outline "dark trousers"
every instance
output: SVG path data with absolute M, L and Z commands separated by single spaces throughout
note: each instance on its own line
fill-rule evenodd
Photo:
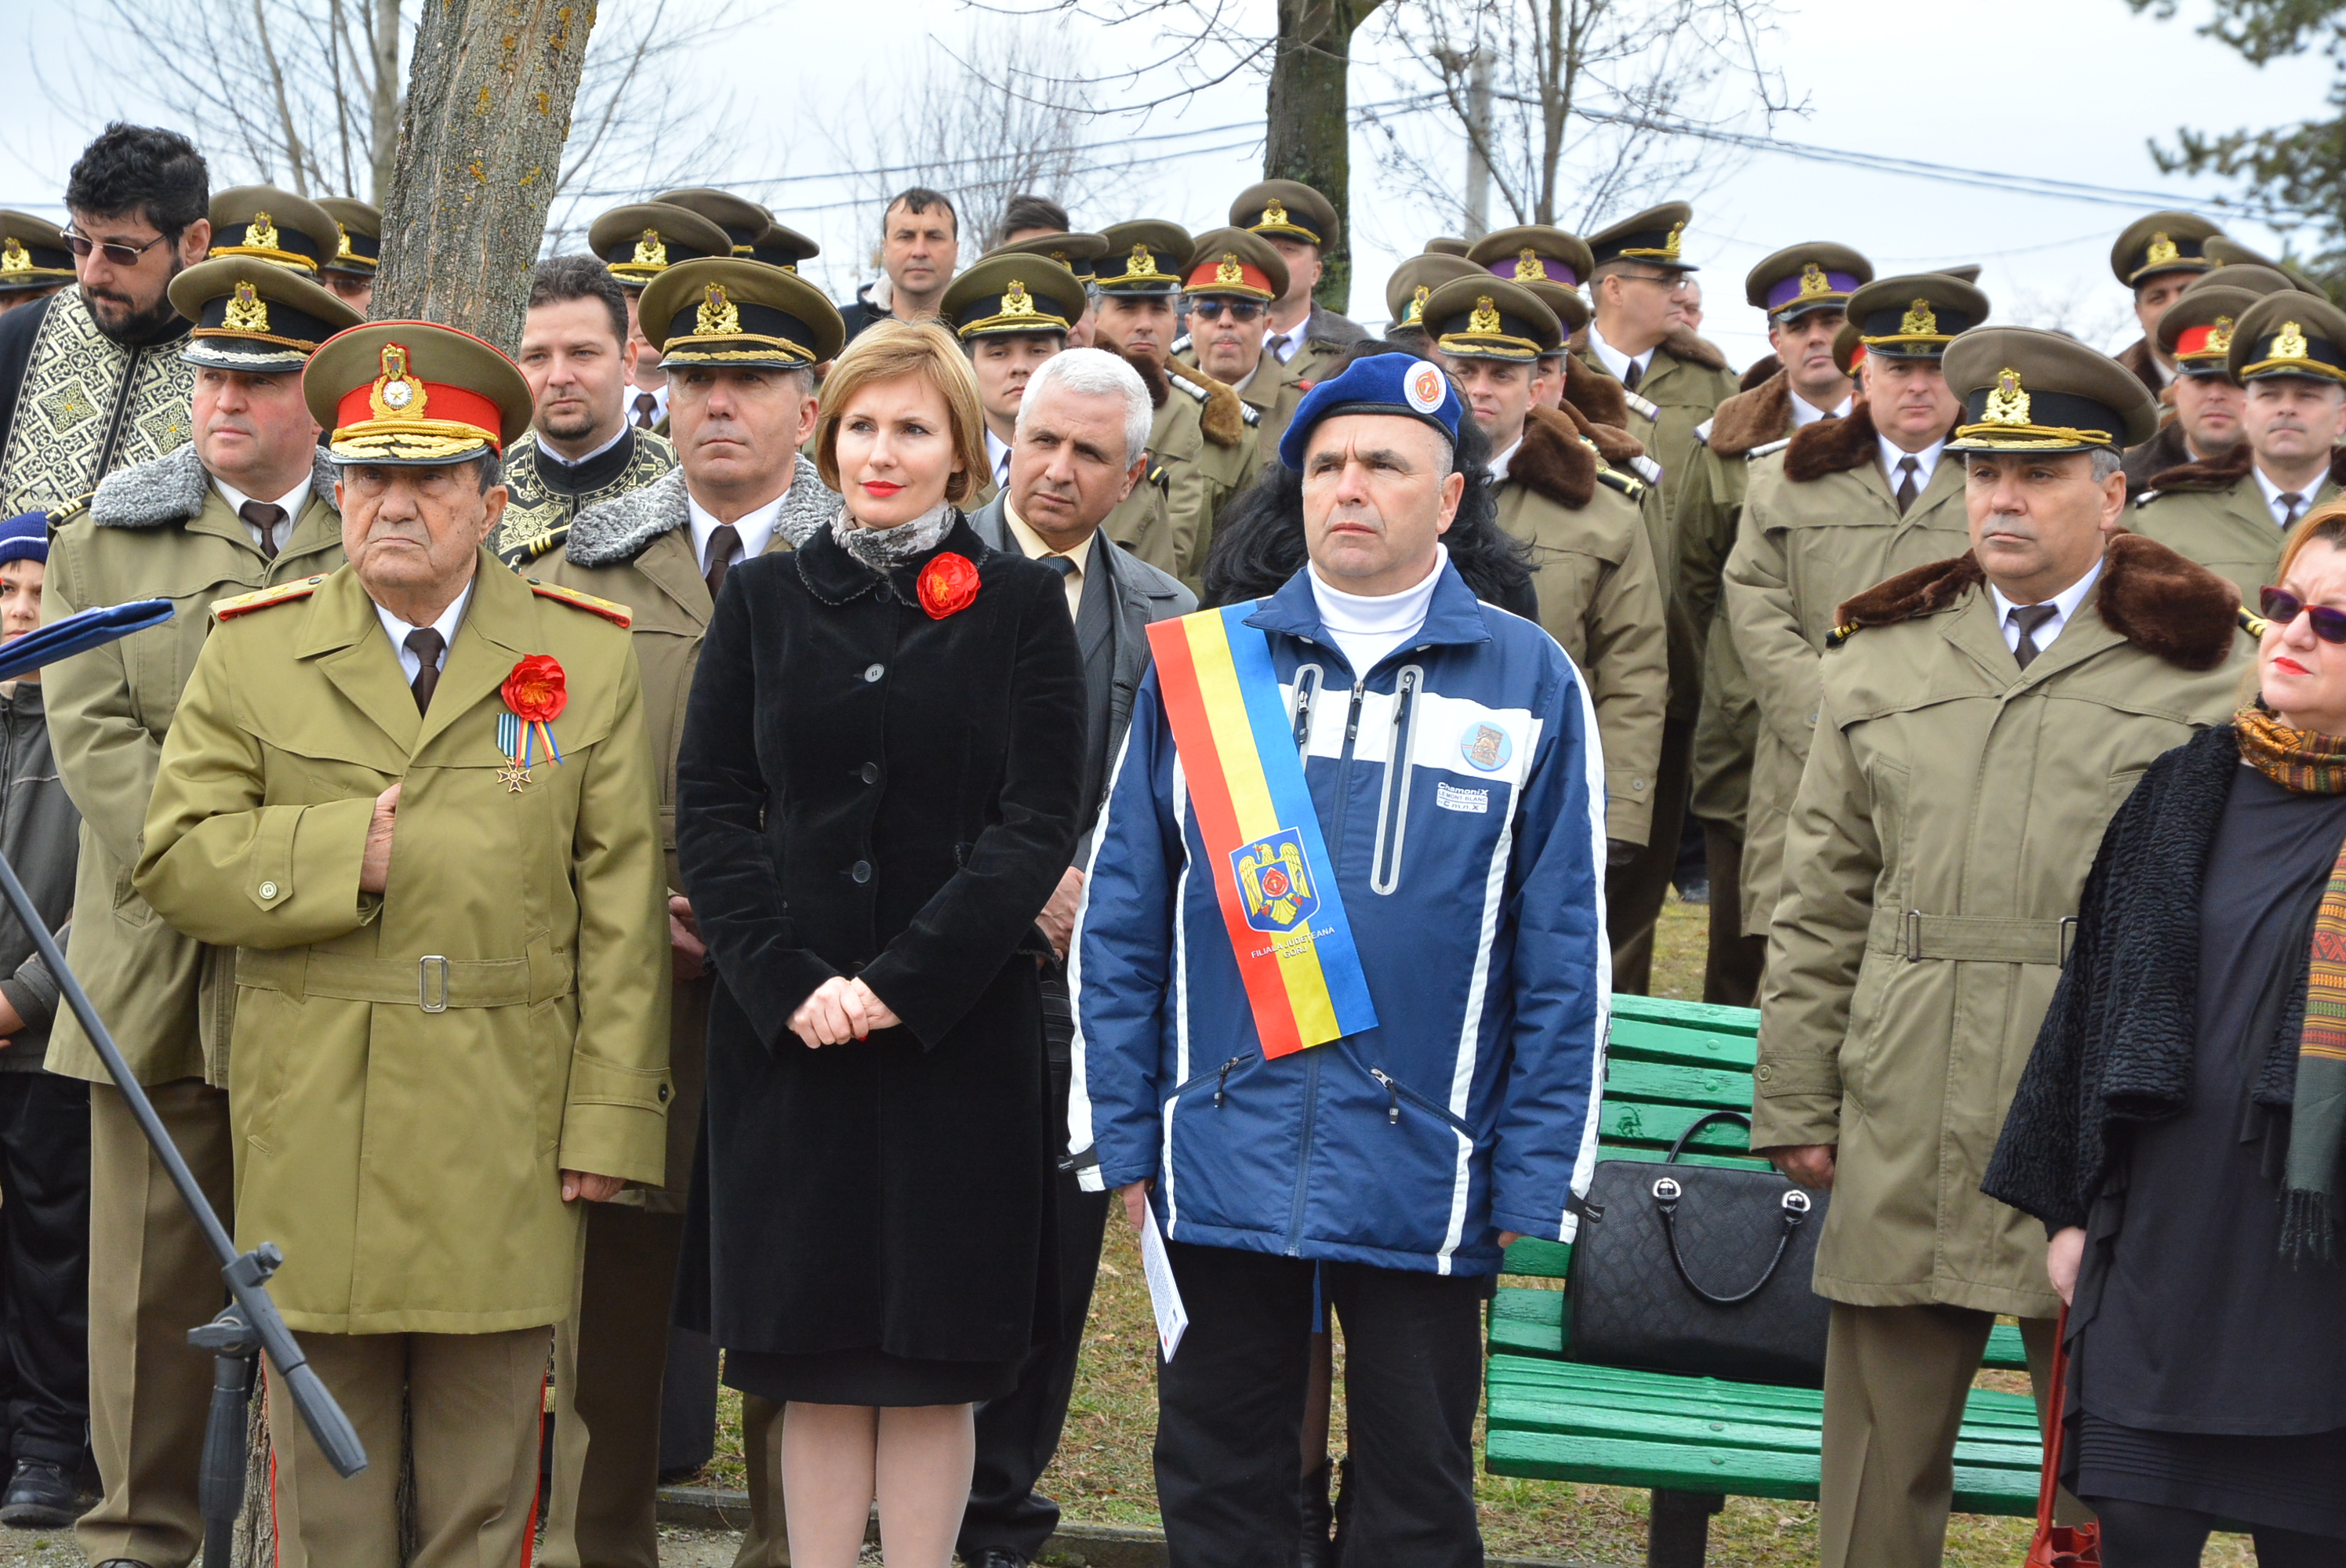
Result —
M 1061 1512 L 1056 1503 L 1034 1489 L 1059 1445 L 1074 1383 L 1112 1194 L 1083 1192 L 1072 1173 L 1061 1173 L 1057 1196 L 1062 1316 L 1052 1342 L 1029 1350 L 1011 1394 L 981 1403 L 975 1414 L 975 1455 L 971 1492 L 956 1548 L 964 1559 L 974 1561 L 988 1548 L 1035 1559 L 1056 1528 Z
M 1168 1249 L 1190 1323 L 1172 1361 L 1160 1363 L 1155 1471 L 1172 1568 L 1290 1568 L 1298 1547 L 1300 1426 L 1310 1363 L 1314 1265 L 1305 1259 L 1174 1242 Z M 1480 1392 L 1482 1306 L 1494 1281 L 1331 1262 L 1319 1267 L 1322 1288 L 1345 1332 L 1350 1471 L 1345 1558 L 1386 1568 L 1478 1568 L 1484 1560 L 1475 1512 L 1472 1431 Z
M 87 1359 L 87 1287 L 89 1207 L 89 1084 L 43 1072 L 0 1073 L 0 1382 L 12 1457 L 49 1461 L 73 1471 L 83 1460 L 88 1418 Z
M 1740 837 L 1720 823 L 1703 821 L 1707 872 L 1711 886 L 1703 1002 L 1745 1007 L 1755 1006 L 1766 954 L 1767 937 L 1742 933 L 1740 873 L 1745 844 Z
M 2086 1501 L 2096 1510 L 2101 1524 L 2101 1560 L 2106 1568 L 2197 1568 L 2216 1522 L 2211 1516 L 2175 1508 L 2090 1496 Z M 2259 1568 L 2334 1568 L 2346 1553 L 2346 1542 L 2263 1526 L 2251 1532 Z
M 1650 838 L 1627 863 L 1609 870 L 1606 876 L 1607 924 L 1614 968 L 1614 991 L 1641 995 L 1649 993 L 1656 926 L 1676 872 L 1683 820 L 1691 788 L 1693 721 L 1666 718 L 1662 750 L 1656 778 Z

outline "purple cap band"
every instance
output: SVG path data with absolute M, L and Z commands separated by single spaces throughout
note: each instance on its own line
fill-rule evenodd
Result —
M 1771 312 L 1796 302 L 1805 294 L 1813 297 L 1824 292 L 1844 297 L 1854 292 L 1861 285 L 1856 278 L 1846 273 L 1826 271 L 1820 274 L 1829 290 L 1821 291 L 1818 290 L 1810 271 L 1804 269 L 1802 273 L 1787 277 L 1770 287 L 1767 296 L 1768 310 Z
M 1578 279 L 1569 265 L 1560 260 L 1527 252 L 1515 259 L 1501 260 L 1489 265 L 1486 270 L 1494 276 L 1511 281 L 1547 280 L 1569 288 L 1577 288 Z

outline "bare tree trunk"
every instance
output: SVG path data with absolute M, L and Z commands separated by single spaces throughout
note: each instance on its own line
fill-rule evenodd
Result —
M 400 61 L 400 0 L 359 0 L 372 19 L 367 34 L 372 55 L 370 118 L 372 161 L 371 201 L 378 207 L 387 207 L 395 173 L 402 101 Z
M 1350 38 L 1383 0 L 1278 0 L 1278 35 L 1266 105 L 1269 127 L 1264 167 L 1266 178 L 1293 178 L 1322 193 L 1334 207 L 1343 231 L 1339 244 L 1323 251 L 1323 274 L 1314 298 L 1328 309 L 1341 312 L 1348 306 L 1351 283 L 1348 75 Z
M 373 311 L 377 319 L 427 319 L 469 331 L 510 353 L 517 348 L 525 315 L 529 275 L 544 233 L 594 15 L 586 0 L 435 0 L 425 7 L 413 48 L 411 80 L 385 214 L 383 252 Z

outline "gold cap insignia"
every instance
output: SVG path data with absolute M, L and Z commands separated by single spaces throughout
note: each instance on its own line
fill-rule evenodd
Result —
M 695 335 L 714 336 L 738 335 L 742 331 L 738 309 L 729 299 L 721 283 L 707 284 L 704 300 L 696 313 Z
M 2179 259 L 2179 249 L 2176 243 L 2165 232 L 2155 232 L 2151 237 L 2146 254 L 2146 266 L 2157 266 L 2174 262 Z
M 1478 334 L 1495 334 L 1502 331 L 1501 317 L 1491 296 L 1478 296 L 1475 308 L 1470 317 L 1469 332 Z
M 1832 291 L 1832 285 L 1818 263 L 1810 262 L 1804 265 L 1800 278 L 1798 298 L 1804 300 L 1829 294 Z
M 1241 284 L 1244 280 L 1243 270 L 1235 253 L 1225 252 L 1217 267 L 1215 279 L 1216 284 L 1225 286 Z
M 1152 253 L 1144 242 L 1133 246 L 1128 259 L 1127 270 L 1132 277 L 1158 276 Z
M 270 329 L 267 303 L 259 298 L 255 286 L 250 281 L 240 280 L 235 284 L 233 293 L 227 305 L 221 330 L 230 332 L 267 332 Z
M 1015 279 L 1010 283 L 1008 290 L 1001 296 L 998 313 L 1004 316 L 1032 316 L 1037 314 L 1034 301 L 1023 280 Z
M 1519 251 L 1515 274 L 1516 280 L 1545 280 L 1546 275 L 1537 253 L 1533 248 L 1525 247 Z
M 1276 199 L 1267 202 L 1262 214 L 1261 223 L 1266 226 L 1289 226 L 1290 219 L 1283 203 Z
M 1055 250 L 1049 253 L 1050 259 L 1063 265 L 1066 265 L 1070 262 L 1068 253 L 1064 250 Z
M 665 268 L 668 263 L 665 243 L 656 229 L 647 228 L 642 232 L 634 248 L 631 263 L 640 267 Z
M 1662 249 L 1666 257 L 1674 260 L 1679 258 L 1682 235 L 1688 220 L 1682 219 L 1673 224 L 1669 230 Z
M 2235 325 L 2234 320 L 2228 316 L 2219 316 L 2210 325 L 2205 343 L 2205 351 L 2210 354 L 2227 352 L 2229 348 Z
M 428 399 L 423 383 L 414 378 L 408 365 L 408 351 L 403 345 L 395 342 L 383 344 L 380 351 L 381 372 L 370 392 L 370 405 L 378 419 L 416 420 L 423 417 Z
M 337 259 L 349 258 L 355 258 L 356 254 L 351 243 L 349 234 L 345 226 L 338 220 L 336 226 L 338 240 L 336 253 Z
M 1422 321 L 1423 310 L 1431 293 L 1430 286 L 1422 284 L 1417 286 L 1402 318 L 1402 324 L 1413 324 Z
M 256 212 L 247 226 L 243 244 L 250 248 L 270 249 L 280 249 L 280 236 L 268 212 Z
M 2025 426 L 2030 423 L 2031 396 L 2023 389 L 2017 371 L 2006 366 L 1999 373 L 1995 387 L 1990 391 L 1983 408 L 1982 423 L 2010 426 Z
M 1938 324 L 1934 311 L 1927 300 L 1917 298 L 1902 318 L 1900 329 L 1901 335 L 1910 337 L 1937 335 Z
M 11 236 L 0 241 L 0 273 L 5 273 L 32 270 L 32 264 L 28 250 L 20 241 Z
M 2280 332 L 2273 341 L 2270 357 L 2276 360 L 2305 360 L 2309 358 L 2309 344 L 2299 322 L 2291 321 L 2284 323 Z

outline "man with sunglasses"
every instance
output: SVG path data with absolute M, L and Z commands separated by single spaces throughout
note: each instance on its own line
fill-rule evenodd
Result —
M 1188 302 L 1189 330 L 1185 340 L 1174 344 L 1176 360 L 1236 389 L 1242 401 L 1260 416 L 1256 431 L 1258 463 L 1247 476 L 1248 484 L 1275 445 L 1312 381 L 1302 372 L 1313 363 L 1300 357 L 1284 361 L 1268 347 L 1276 300 L 1261 299 L 1262 287 L 1281 288 L 1289 275 L 1280 249 L 1249 230 L 1232 228 L 1200 236 L 1184 291 Z
M 2152 760 L 2232 712 L 2241 666 L 2237 599 L 2227 584 L 2157 543 L 2125 532 L 2120 451 L 2156 428 L 2156 404 L 2138 379 L 2114 360 L 2052 331 L 1996 326 L 1959 335 L 1943 358 L 1954 415 L 1943 465 L 1954 471 L 1968 537 L 1843 603 L 1815 686 L 1819 718 L 1791 814 L 1762 986 L 1751 1145 L 1798 1183 L 1830 1191 L 1812 1284 L 1831 1304 L 1823 1391 L 1820 1568 L 1934 1568 L 1942 1562 L 1960 1418 L 1997 1314 L 2017 1316 L 2041 1398 L 2060 1303 L 2048 1272 L 2044 1227 L 1979 1191 L 1989 1156 L 2070 952 L 2082 891 L 2107 823 Z M 1853 321 L 1870 316 L 1862 290 L 1849 304 Z
M 70 221 L 62 236 L 74 260 L 77 285 L 0 320 L 0 516 L 61 507 L 88 495 L 112 470 L 162 456 L 188 443 L 191 372 L 179 356 L 190 324 L 175 311 L 166 292 L 175 274 L 204 259 L 211 239 L 208 166 L 190 142 L 177 132 L 117 122 L 88 145 L 70 172 L 65 199 Z

